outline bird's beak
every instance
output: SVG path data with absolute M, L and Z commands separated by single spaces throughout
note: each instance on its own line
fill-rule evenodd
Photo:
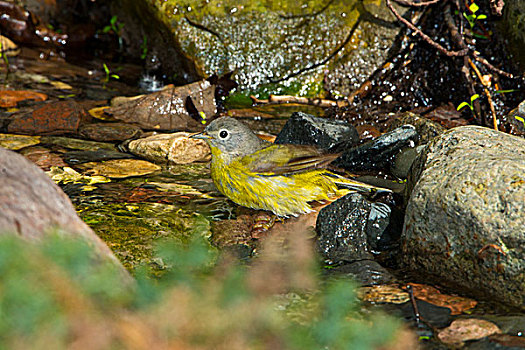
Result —
M 192 134 L 191 133 L 188 137 L 190 138 L 197 139 L 202 139 L 204 140 L 212 138 L 204 131 L 205 132 L 200 132 Z

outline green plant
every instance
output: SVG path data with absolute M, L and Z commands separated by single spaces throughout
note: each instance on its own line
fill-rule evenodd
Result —
M 469 6 L 470 14 L 468 14 L 465 12 L 463 12 L 463 15 L 467 20 L 472 30 L 477 21 L 488 18 L 487 17 L 487 16 L 483 14 L 476 15 L 476 13 L 479 9 L 479 6 L 474 2 Z
M 103 64 L 103 68 L 105 72 L 105 78 L 104 76 L 103 82 L 104 86 L 109 82 L 111 78 L 116 79 L 116 80 L 120 79 L 120 76 L 111 72 L 108 66 L 104 63 Z
M 109 25 L 105 26 L 102 30 L 103 33 L 107 33 L 112 32 L 118 37 L 119 49 L 120 50 L 122 50 L 123 46 L 122 29 L 123 31 L 124 24 L 118 22 L 118 19 L 116 15 L 115 15 L 111 17 Z
M 143 60 L 147 57 L 148 49 L 147 42 L 147 38 L 145 34 L 143 36 L 143 40 L 140 46 L 141 52 L 140 58 Z
M 514 116 L 514 118 L 524 124 L 523 125 L 525 128 L 525 119 L 522 117 L 518 116 Z
M 103 33 L 107 33 L 112 32 L 116 35 L 120 37 L 122 33 L 122 30 L 124 26 L 124 24 L 120 23 L 118 23 L 118 19 L 116 15 L 115 15 L 111 17 L 109 25 L 106 25 L 102 30 Z
M 305 262 L 305 254 L 264 248 L 259 258 L 247 267 L 224 255 L 218 255 L 201 236 L 196 236 L 188 243 L 163 242 L 159 247 L 158 259 L 166 266 L 165 274 L 153 278 L 146 266 L 135 271 L 135 280 L 130 282 L 112 262 L 96 260 L 93 247 L 78 239 L 68 239 L 61 235 L 46 238 L 37 243 L 30 243 L 13 235 L 0 237 L 0 348 L 17 350 L 42 348 L 65 349 L 73 347 L 98 350 L 127 348 L 234 349 L 376 349 L 386 344 L 395 332 L 399 322 L 374 312 L 360 314 L 353 283 L 348 280 L 319 281 L 315 268 L 315 257 L 310 252 Z M 300 249 L 311 249 L 310 245 L 299 243 Z
M 470 97 L 470 103 L 468 102 L 463 102 L 458 105 L 457 110 L 459 111 L 465 107 L 468 106 L 471 111 L 473 112 L 474 110 L 473 102 L 481 96 L 479 94 L 475 94 Z

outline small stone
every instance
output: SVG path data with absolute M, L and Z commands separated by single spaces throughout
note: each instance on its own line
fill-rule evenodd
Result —
M 334 151 L 357 144 L 359 140 L 359 136 L 355 127 L 342 120 L 331 119 L 315 117 L 311 115 L 301 112 L 294 112 L 291 116 L 275 140 L 275 144 L 290 144 L 313 145 L 320 149 Z
M 140 157 L 147 159 L 156 163 L 186 164 L 196 162 L 205 162 L 210 160 L 211 156 L 210 150 L 205 141 L 197 139 L 189 138 L 190 133 L 180 132 L 171 134 L 160 134 L 136 140 L 131 141 L 127 146 L 130 152 Z
M 24 148 L 20 153 L 38 166 L 45 171 L 49 171 L 52 166 L 58 167 L 67 165 L 61 157 L 61 156 L 57 154 L 52 152 L 48 149 L 40 146 Z

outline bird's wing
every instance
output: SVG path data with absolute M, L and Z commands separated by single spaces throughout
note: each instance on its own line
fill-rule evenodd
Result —
M 273 144 L 247 156 L 243 157 L 240 161 L 245 168 L 250 171 L 265 176 L 281 175 L 290 174 L 316 169 L 324 168 L 339 156 L 339 154 L 329 154 L 323 153 L 314 147 L 302 145 L 277 145 Z

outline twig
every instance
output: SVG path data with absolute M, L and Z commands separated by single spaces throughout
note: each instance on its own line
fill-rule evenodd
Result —
M 386 6 L 390 9 L 397 19 L 403 23 L 408 27 L 421 36 L 424 41 L 435 48 L 442 53 L 450 57 L 457 56 L 464 56 L 468 54 L 468 48 L 464 48 L 458 51 L 451 51 L 446 49 L 442 46 L 433 40 L 414 25 L 414 24 L 402 17 L 392 5 L 390 0 L 386 0 Z M 393 0 L 398 1 L 400 0 Z
M 495 72 L 508 78 L 512 79 L 517 78 L 512 74 L 504 71 L 494 66 L 484 58 L 479 56 L 474 52 L 472 55 L 475 60 L 481 63 L 491 70 Z
M 489 90 L 488 89 L 488 83 L 484 80 L 482 75 L 481 73 L 470 58 L 468 58 L 468 61 L 473 70 L 474 70 L 480 81 L 484 87 L 484 92 L 487 98 L 491 112 L 493 119 L 493 126 L 495 130 L 498 130 L 497 121 L 497 117 L 493 101 Z
M 424 2 L 420 2 L 416 3 L 411 1 L 405 0 L 392 0 L 394 1 L 400 5 L 402 6 L 417 7 L 427 6 L 433 4 L 437 3 L 444 0 L 431 0 Z
M 268 100 L 264 100 L 258 99 L 254 96 L 250 96 L 253 102 L 257 104 L 276 104 L 295 103 L 300 104 L 317 106 L 325 108 L 330 107 L 341 107 L 348 104 L 346 100 L 339 101 L 317 98 L 311 98 L 301 97 L 286 95 L 270 95 Z

